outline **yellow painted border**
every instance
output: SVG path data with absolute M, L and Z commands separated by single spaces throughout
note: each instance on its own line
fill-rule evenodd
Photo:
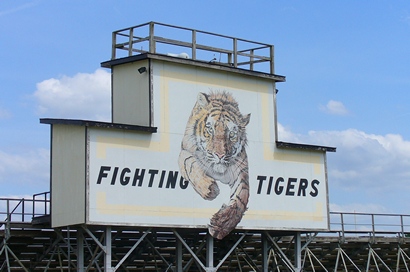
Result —
M 117 204 L 109 204 L 107 201 L 106 192 L 97 192 L 97 211 L 99 214 L 110 215 L 122 215 L 135 216 L 173 217 L 202 218 L 209 218 L 219 209 L 205 208 L 187 208 L 163 206 L 147 206 L 139 205 Z M 287 221 L 302 220 L 315 221 L 319 222 L 324 220 L 323 207 L 322 203 L 316 203 L 316 210 L 312 212 L 294 212 L 286 210 L 275 210 L 275 212 L 269 211 L 256 211 L 254 210 L 245 212 L 244 219 L 249 220 Z

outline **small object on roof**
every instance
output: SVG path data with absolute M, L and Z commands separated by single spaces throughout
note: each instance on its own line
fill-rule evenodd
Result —
M 189 55 L 186 53 L 175 54 L 173 53 L 169 53 L 166 55 L 173 57 L 177 57 L 187 59 L 189 58 Z

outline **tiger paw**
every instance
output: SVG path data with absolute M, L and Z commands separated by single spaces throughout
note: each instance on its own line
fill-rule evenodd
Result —
M 191 184 L 195 190 L 203 199 L 208 200 L 212 200 L 216 198 L 219 195 L 220 191 L 218 186 L 215 180 L 207 176 L 196 176 L 190 180 Z
M 241 220 L 243 216 L 244 211 L 235 204 L 229 205 L 224 204 L 219 211 L 212 216 L 210 223 L 208 227 L 209 232 L 213 237 L 221 240 L 231 232 L 237 225 Z
M 208 188 L 209 192 L 208 193 L 205 197 L 202 197 L 206 200 L 212 200 L 216 198 L 219 195 L 220 191 L 220 190 L 216 182 L 214 182 L 210 184 Z

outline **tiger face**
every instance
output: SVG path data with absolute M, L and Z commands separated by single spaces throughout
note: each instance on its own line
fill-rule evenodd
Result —
M 249 122 L 249 114 L 245 117 L 241 116 L 242 115 L 234 117 L 231 112 L 227 111 L 223 106 L 217 107 L 212 107 L 212 101 L 211 104 L 211 109 L 208 113 L 205 119 L 204 129 L 198 138 L 198 147 L 203 153 L 204 159 L 208 165 L 207 172 L 210 176 L 215 176 L 224 175 L 227 171 L 229 167 L 235 163 L 240 152 L 243 152 L 247 142 L 246 139 L 245 127 Z M 222 183 L 225 180 L 220 179 Z

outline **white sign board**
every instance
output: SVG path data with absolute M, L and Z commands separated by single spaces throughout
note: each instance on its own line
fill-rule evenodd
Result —
M 276 148 L 274 87 L 271 81 L 195 69 L 168 67 L 164 64 L 154 70 L 152 99 L 154 123 L 159 132 L 151 134 L 132 131 L 89 128 L 88 139 L 88 174 L 87 223 L 92 224 L 159 226 L 171 226 L 201 228 L 207 227 L 215 237 L 222 238 L 234 228 L 281 230 L 328 230 L 328 208 L 325 152 Z

